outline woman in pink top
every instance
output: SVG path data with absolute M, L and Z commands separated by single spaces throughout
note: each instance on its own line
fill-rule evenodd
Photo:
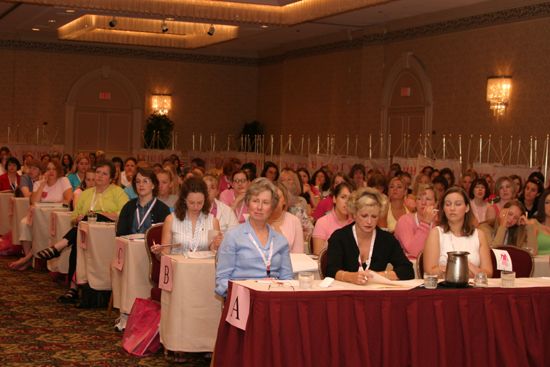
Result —
M 406 255 L 409 259 L 415 259 L 423 249 L 430 230 L 436 223 L 438 212 L 436 208 L 435 192 L 432 184 L 419 184 L 416 196 L 416 204 L 417 212 L 405 214 L 398 220 L 395 228 L 394 235 L 400 243 Z
M 304 235 L 300 219 L 287 211 L 288 207 L 287 203 L 290 201 L 290 195 L 287 188 L 282 183 L 278 182 L 275 184 L 279 196 L 279 200 L 278 204 L 273 211 L 268 221 L 269 225 L 276 231 L 282 234 L 287 239 L 289 246 L 290 253 L 304 253 Z
M 334 208 L 328 213 L 317 221 L 312 235 L 313 241 L 313 254 L 319 255 L 323 249 L 327 247 L 327 242 L 333 232 L 351 223 L 353 220 L 348 212 L 347 203 L 353 189 L 351 185 L 345 181 L 335 187 L 333 200 L 334 202 Z
M 232 174 L 232 188 L 223 191 L 220 195 L 220 201 L 232 208 L 236 215 L 239 223 L 244 223 L 246 219 L 244 214 L 247 214 L 247 206 L 245 205 L 244 198 L 247 189 L 250 183 L 249 179 L 245 171 L 239 170 Z

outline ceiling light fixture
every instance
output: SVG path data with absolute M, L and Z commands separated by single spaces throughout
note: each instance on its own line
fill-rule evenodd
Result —
M 213 24 L 211 24 L 207 32 L 207 33 L 209 36 L 213 36 L 214 35 L 216 30 Z

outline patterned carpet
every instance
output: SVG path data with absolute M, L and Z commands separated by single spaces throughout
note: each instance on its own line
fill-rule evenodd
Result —
M 113 325 L 118 312 L 115 309 L 110 317 L 105 309 L 78 309 L 71 305 L 64 305 L 57 302 L 57 297 L 64 293 L 64 288 L 52 280 L 48 273 L 28 270 L 22 272 L 9 270 L 6 265 L 14 258 L 0 258 L 0 366 L 97 366 L 167 366 L 175 364 L 166 360 L 162 351 L 153 356 L 141 358 L 134 357 L 124 351 L 121 346 L 122 334 L 114 331 Z M 186 355 L 187 361 L 177 365 L 194 366 L 208 366 L 210 361 L 201 354 Z

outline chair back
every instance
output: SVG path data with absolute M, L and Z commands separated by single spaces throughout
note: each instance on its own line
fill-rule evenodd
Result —
M 161 244 L 163 223 L 158 223 L 153 225 L 145 232 L 145 241 L 146 251 L 148 255 L 149 261 L 149 279 L 152 287 L 151 292 L 151 298 L 154 300 L 160 301 L 160 288 L 158 288 L 158 285 L 160 273 L 160 262 L 156 255 L 151 252 L 151 247 L 154 243 Z
M 509 254 L 512 261 L 512 265 L 513 269 L 516 273 L 516 277 L 531 277 L 534 269 L 534 264 L 532 255 L 527 251 L 521 248 L 513 246 L 499 246 L 494 249 L 502 250 L 506 250 Z M 491 252 L 491 260 L 493 268 L 493 278 L 499 278 L 501 271 L 496 268 L 497 264 L 495 255 L 493 251 L 489 251 Z
M 423 252 L 421 251 L 418 255 L 416 263 L 417 273 L 420 279 L 423 279 L 424 275 L 423 256 Z
M 328 265 L 328 257 L 327 248 L 325 247 L 321 252 L 319 255 L 318 260 L 318 268 L 321 279 L 324 279 Z

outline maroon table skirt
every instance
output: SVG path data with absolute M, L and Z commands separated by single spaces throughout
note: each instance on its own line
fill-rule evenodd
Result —
M 424 367 L 445 366 L 546 366 L 550 366 L 550 288 L 520 288 L 512 289 L 490 288 L 489 289 L 380 291 L 265 292 L 250 290 L 250 311 L 246 332 L 234 327 L 225 321 L 229 307 L 225 307 L 220 323 L 215 350 L 215 366 L 306 366 L 363 366 L 420 366 Z

